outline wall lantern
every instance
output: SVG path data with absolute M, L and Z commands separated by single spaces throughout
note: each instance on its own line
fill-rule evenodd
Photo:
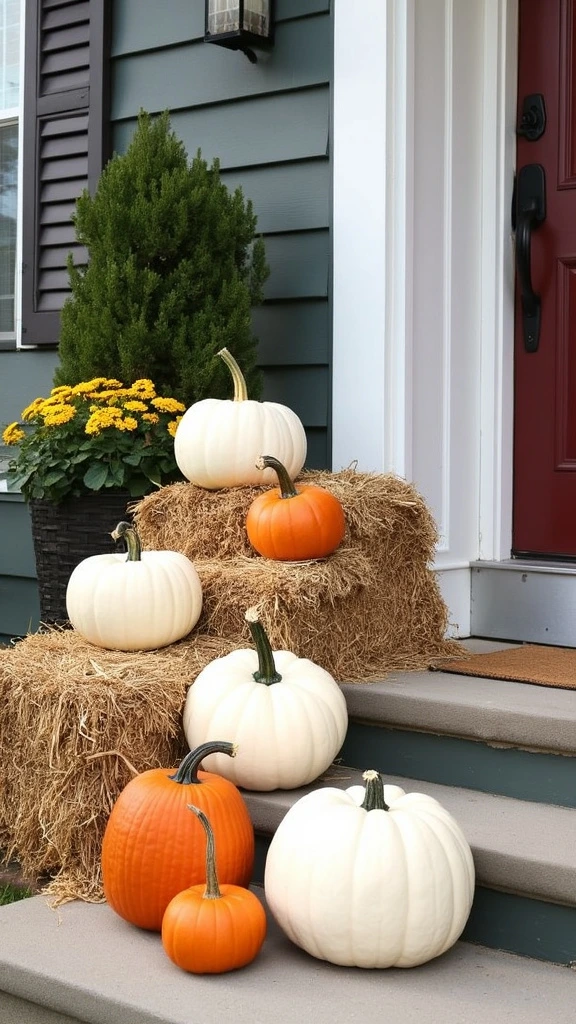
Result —
M 232 49 L 241 50 L 254 64 L 257 60 L 254 49 L 269 49 L 273 42 L 273 0 L 205 0 L 205 31 L 204 40 Z

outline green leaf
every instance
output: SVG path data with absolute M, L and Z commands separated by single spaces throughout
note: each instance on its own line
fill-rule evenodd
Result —
M 154 484 L 159 487 L 161 486 L 161 474 L 159 469 L 156 465 L 150 466 L 142 466 L 142 470 L 145 476 Z
M 123 456 L 123 462 L 131 466 L 139 466 L 141 462 L 142 458 L 142 452 L 133 452 Z
M 65 478 L 65 474 L 61 471 L 57 470 L 53 470 L 45 475 L 42 482 L 45 488 L 49 488 L 51 487 Z
M 91 465 L 83 477 L 83 482 L 88 489 L 96 491 L 102 488 L 105 484 L 108 474 L 108 468 L 105 464 L 99 463 L 100 464 Z
M 115 463 L 110 465 L 106 482 L 106 486 L 115 486 L 120 487 L 124 484 L 125 475 L 123 467 L 121 464 Z

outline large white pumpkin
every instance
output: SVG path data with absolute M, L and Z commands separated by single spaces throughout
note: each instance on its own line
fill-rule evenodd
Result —
M 207 741 L 224 736 L 238 747 L 234 760 L 216 753 L 207 757 L 204 763 L 206 770 L 222 775 L 237 785 L 249 789 L 265 791 L 296 788 L 316 780 L 330 765 L 342 746 L 346 733 L 348 720 L 346 703 L 341 689 L 329 673 L 316 664 L 287 651 L 272 651 L 267 636 L 253 608 L 246 615 L 257 649 L 239 649 L 208 663 L 187 691 L 182 725 L 191 750 Z
M 366 787 L 318 789 L 297 801 L 282 820 L 269 847 L 265 869 L 265 893 L 270 910 L 288 937 L 313 956 L 340 965 L 374 968 L 417 966 L 442 954 L 455 943 L 465 926 L 472 904 L 475 874 L 471 850 L 456 820 L 434 799 L 421 793 L 406 793 L 397 786 L 383 786 L 377 771 L 364 772 Z
M 68 616 L 74 629 L 90 642 L 100 647 L 127 651 L 156 649 L 170 644 L 187 635 L 198 621 L 202 607 L 202 587 L 196 570 L 190 559 L 175 551 L 141 551 L 135 528 L 122 522 L 111 535 L 116 538 L 125 537 L 128 547 L 128 555 L 120 552 L 87 557 L 74 568 L 67 586 L 66 601 Z
M 219 354 L 230 368 L 234 383 L 234 400 L 204 399 L 194 404 L 184 414 L 177 428 L 174 444 L 175 458 L 181 472 L 190 482 L 208 489 L 275 483 L 276 477 L 273 469 L 256 467 L 256 461 L 265 451 L 273 454 L 285 467 L 292 478 L 297 477 L 305 463 L 307 448 L 306 434 L 300 418 L 288 407 L 277 403 L 248 400 L 245 382 L 237 363 L 225 348 Z

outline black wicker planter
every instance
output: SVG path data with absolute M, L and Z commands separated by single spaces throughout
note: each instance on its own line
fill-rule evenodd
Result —
M 126 510 L 131 498 L 127 491 L 102 491 L 94 494 L 71 499 L 58 504 L 43 500 L 33 500 L 29 501 L 39 592 L 41 622 L 52 625 L 63 625 L 67 623 L 66 600 L 66 587 L 72 571 L 78 563 L 89 556 L 122 549 L 112 540 L 110 534 L 120 520 L 130 518 Z

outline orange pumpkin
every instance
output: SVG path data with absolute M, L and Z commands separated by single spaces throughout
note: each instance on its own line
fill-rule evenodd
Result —
M 257 463 L 258 468 L 273 468 L 278 475 L 279 488 L 266 491 L 255 499 L 248 510 L 246 525 L 249 540 L 257 552 L 267 558 L 278 560 L 300 561 L 324 557 L 333 552 L 340 544 L 345 534 L 345 519 L 342 505 L 336 497 L 325 489 L 312 484 L 300 484 L 296 488 L 283 464 L 271 456 L 262 456 Z
M 180 891 L 203 880 L 205 876 L 204 830 L 187 809 L 191 799 L 202 809 L 210 813 L 218 845 L 217 867 L 223 882 L 244 885 L 250 882 L 254 858 L 254 833 L 247 807 L 238 789 L 229 781 L 218 775 L 197 770 L 203 758 L 218 752 L 234 756 L 236 750 L 231 743 L 216 741 L 205 743 L 187 755 L 177 770 L 161 768 L 143 772 L 129 782 L 114 805 L 105 830 L 102 847 L 102 872 L 105 897 L 115 912 L 131 923 L 145 929 L 160 931 L 164 912 L 171 899 Z
M 234 885 L 219 885 L 215 862 L 214 835 L 208 819 L 204 813 L 190 804 L 189 808 L 198 817 L 206 833 L 206 884 L 188 888 L 174 897 L 168 905 L 162 921 L 162 941 L 165 952 L 178 967 L 193 973 L 221 973 L 243 967 L 252 961 L 261 949 L 266 933 L 266 917 L 262 904 L 250 890 Z

